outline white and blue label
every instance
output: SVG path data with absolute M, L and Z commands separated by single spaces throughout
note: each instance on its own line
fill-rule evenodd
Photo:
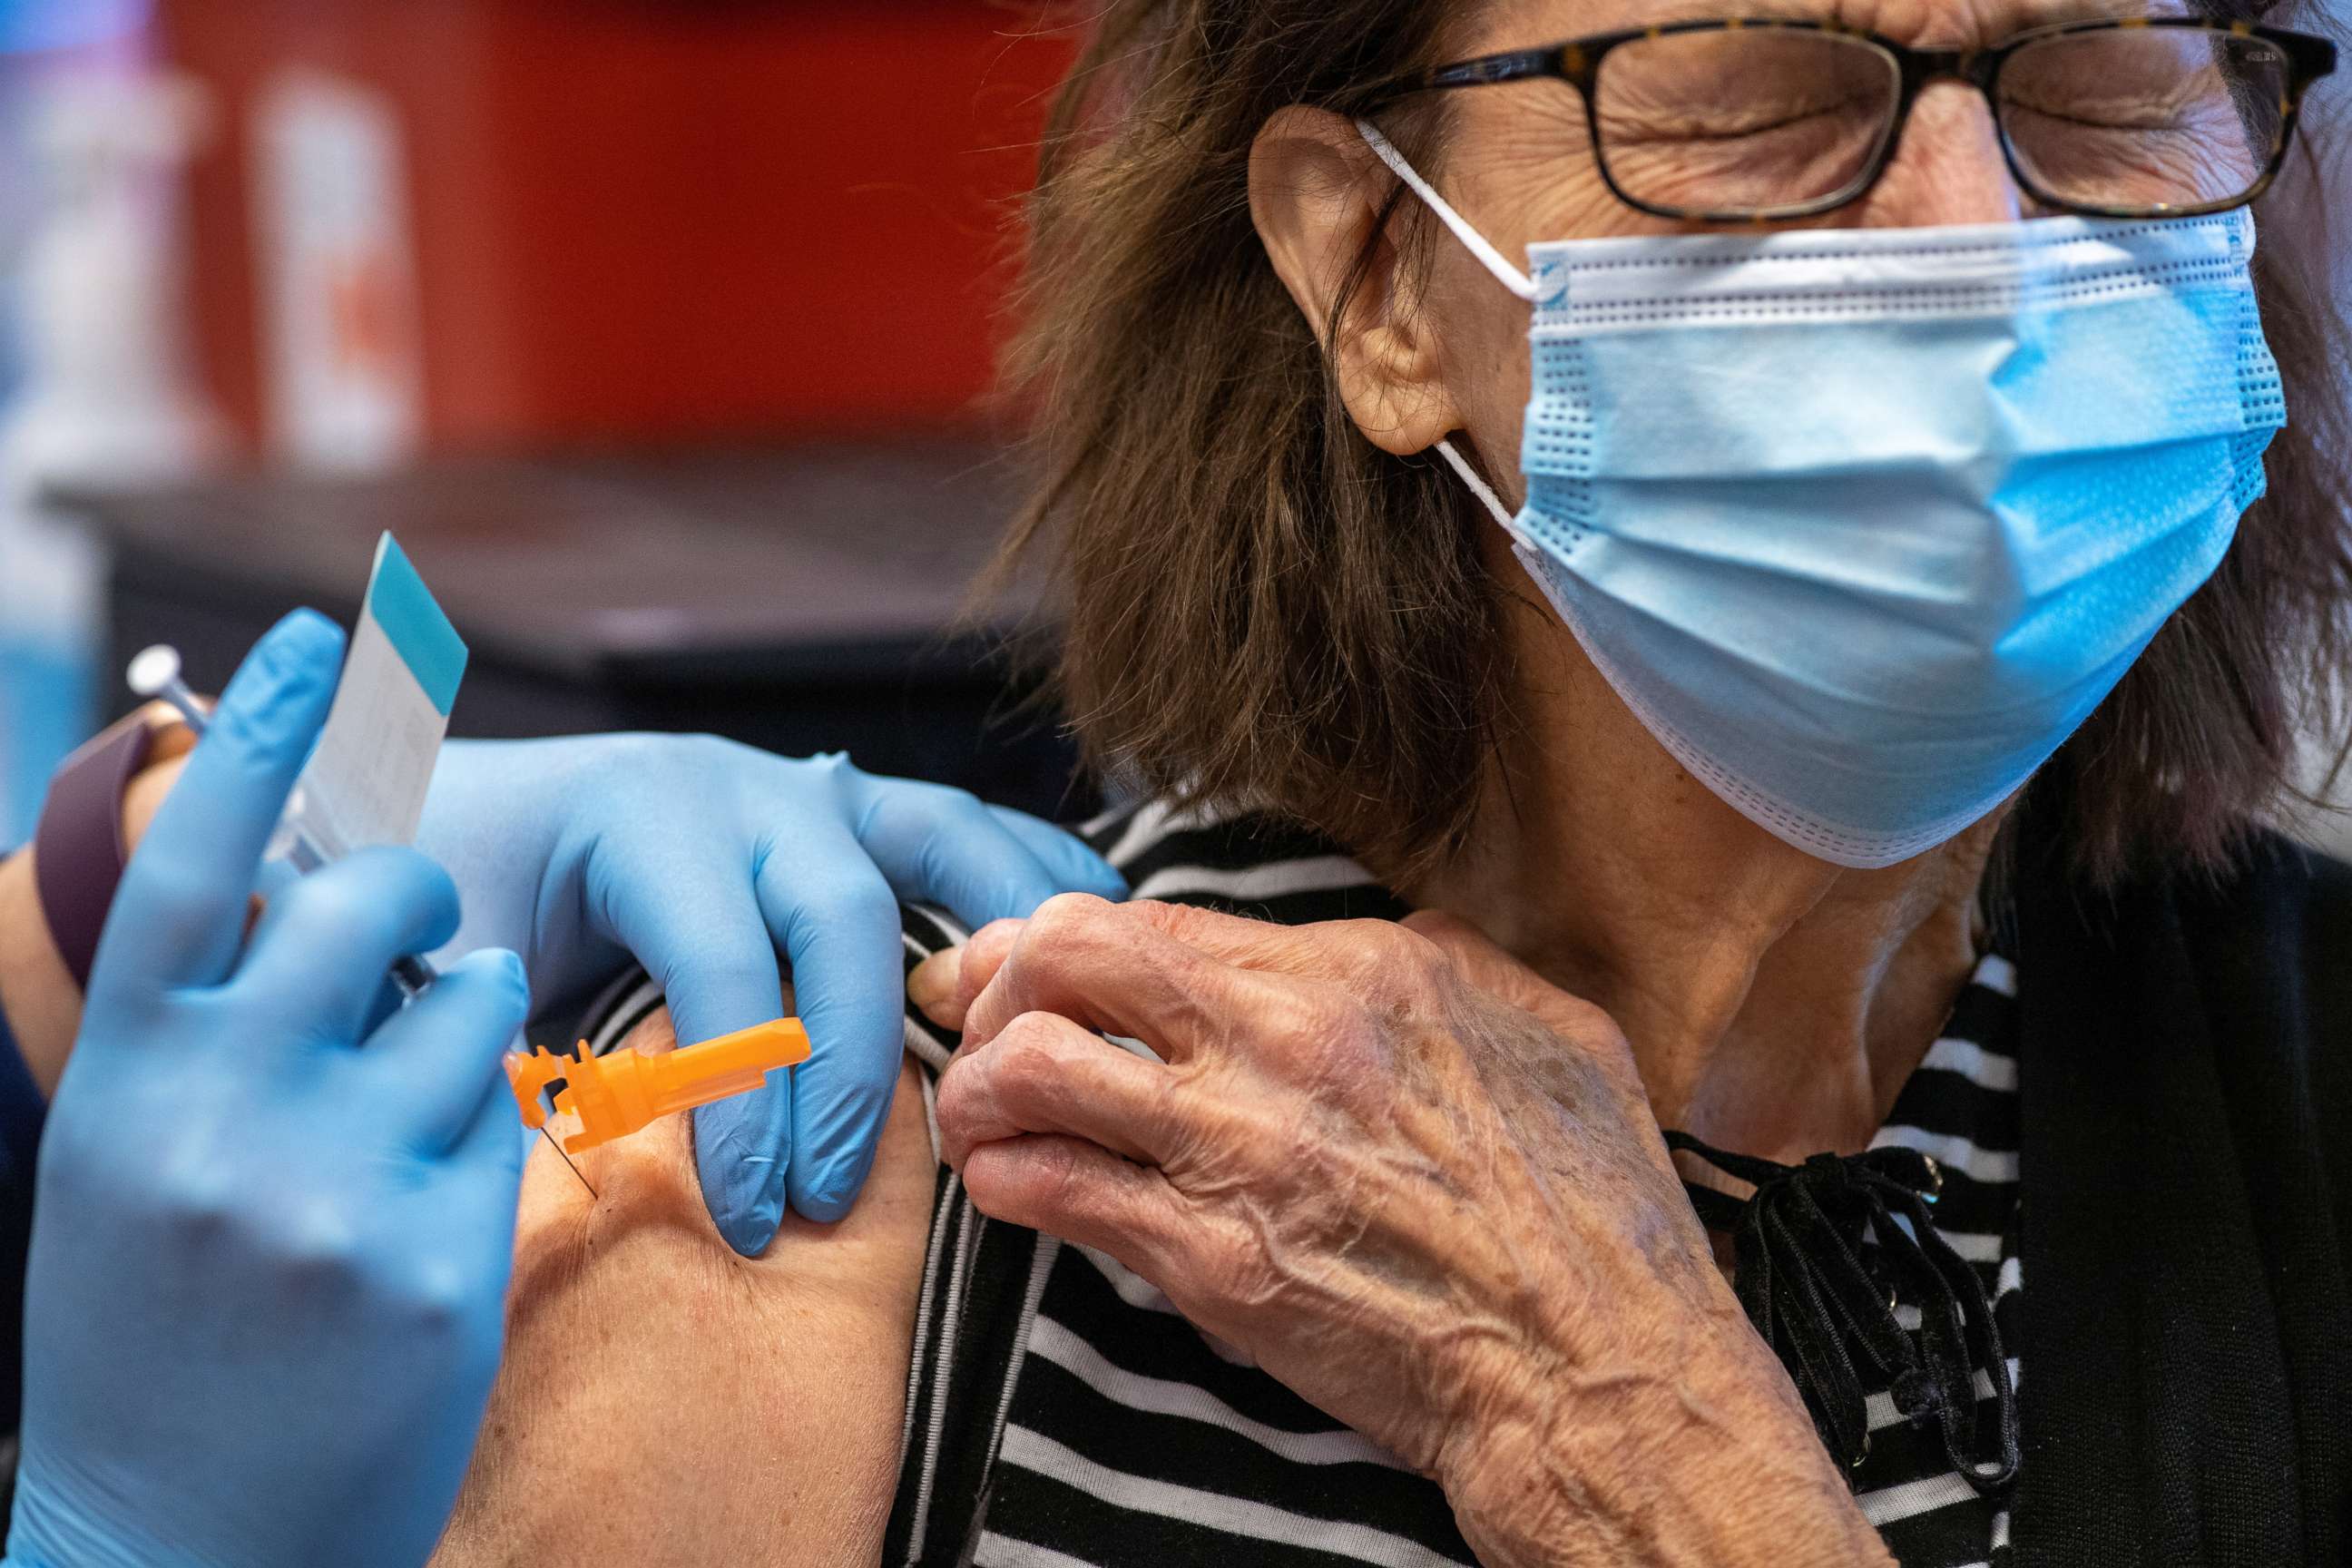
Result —
M 394 539 L 387 531 L 379 542 L 367 594 L 321 739 L 303 774 L 304 826 L 330 859 L 365 846 L 412 842 L 468 655 L 466 646 Z

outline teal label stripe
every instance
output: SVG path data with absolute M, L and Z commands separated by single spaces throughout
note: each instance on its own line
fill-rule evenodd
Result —
M 437 711 L 445 718 L 449 714 L 468 658 L 466 646 L 391 533 L 387 531 L 381 538 L 363 610 L 383 630 Z

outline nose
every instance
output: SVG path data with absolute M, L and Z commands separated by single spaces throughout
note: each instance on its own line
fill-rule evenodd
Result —
M 1909 226 L 2013 221 L 2023 216 L 2031 204 L 2008 168 L 1990 107 L 1982 93 L 1963 81 L 1935 81 L 1922 91 L 1905 127 L 1895 154 L 1877 185 L 1856 207 L 1836 217 L 1843 225 L 1856 226 Z

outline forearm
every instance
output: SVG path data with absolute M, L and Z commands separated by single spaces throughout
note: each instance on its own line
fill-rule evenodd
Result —
M 1683 1363 L 1673 1374 L 1575 1371 L 1521 1356 L 1507 1369 L 1487 1375 L 1440 1465 L 1463 1533 L 1486 1568 L 1727 1568 L 1802 1562 L 1829 1568 L 1882 1568 L 1893 1561 L 1815 1434 L 1785 1375 L 1759 1343 L 1706 1352 Z

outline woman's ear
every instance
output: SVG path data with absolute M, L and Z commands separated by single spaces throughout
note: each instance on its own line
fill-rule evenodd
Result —
M 1346 116 L 1304 106 L 1279 110 L 1259 131 L 1250 153 L 1249 193 L 1254 224 L 1274 268 L 1334 362 L 1342 398 L 1360 430 L 1377 447 L 1400 456 L 1423 452 L 1460 426 L 1461 420 L 1443 381 L 1433 336 L 1402 274 L 1402 258 L 1381 217 L 1396 182 Z M 1350 298 L 1333 340 L 1332 308 L 1369 245 L 1370 265 Z

